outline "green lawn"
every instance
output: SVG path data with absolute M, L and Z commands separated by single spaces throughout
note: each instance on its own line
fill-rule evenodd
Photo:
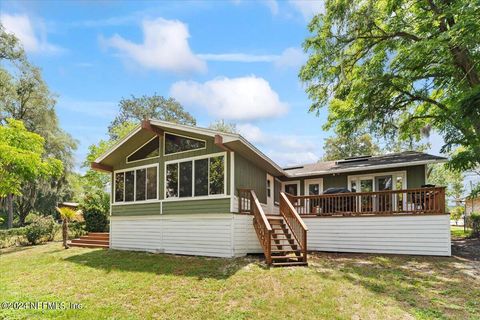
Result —
M 0 318 L 13 319 L 51 318 L 70 319 L 143 319 L 155 318 L 176 319 L 410 319 L 480 319 L 480 271 L 472 262 L 454 258 L 333 254 L 317 254 L 310 257 L 310 267 L 267 269 L 258 258 L 218 259 L 115 251 L 111 250 L 75 248 L 63 250 L 59 242 L 45 245 L 19 248 L 0 251 L 0 301 L 55 301 L 82 304 L 82 310 L 42 311 L 0 309 Z
M 452 239 L 462 239 L 467 238 L 471 235 L 472 231 L 472 230 L 467 228 L 465 232 L 465 230 L 463 226 L 451 226 L 451 233 Z

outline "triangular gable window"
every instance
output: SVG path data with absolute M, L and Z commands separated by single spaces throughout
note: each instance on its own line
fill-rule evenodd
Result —
M 133 153 L 127 157 L 127 162 L 132 162 L 160 156 L 159 155 L 159 137 L 155 137 L 137 150 Z
M 178 153 L 190 151 L 200 149 L 206 149 L 206 143 L 204 140 L 200 140 L 192 138 L 186 137 L 165 133 L 165 155 L 173 154 Z

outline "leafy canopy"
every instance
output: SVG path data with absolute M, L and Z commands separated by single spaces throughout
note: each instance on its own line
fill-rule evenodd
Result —
M 39 177 L 54 177 L 60 175 L 63 170 L 63 166 L 60 160 L 52 158 L 43 159 L 45 140 L 39 135 L 28 131 L 20 120 L 6 119 L 6 125 L 0 125 L 0 198 L 5 197 L 10 194 L 20 195 L 22 190 L 22 184 L 27 181 L 31 181 Z
M 327 161 L 343 159 L 350 157 L 365 155 L 375 155 L 380 153 L 380 147 L 376 144 L 368 133 L 346 135 L 338 134 L 338 132 L 335 136 L 327 138 L 326 137 L 323 149 L 324 151 L 323 161 Z
M 480 78 L 479 74 L 480 52 L 480 2 L 468 0 L 449 1 L 445 0 L 370 0 L 362 1 L 340 0 L 326 0 L 326 13 L 315 16 L 309 25 L 310 36 L 304 41 L 304 47 L 310 57 L 298 75 L 307 85 L 307 92 L 313 103 L 310 110 L 318 113 L 327 106 L 329 113 L 325 129 L 335 128 L 342 133 L 350 134 L 366 127 L 372 132 L 383 137 L 395 137 L 401 140 L 419 139 L 433 129 L 441 134 L 445 142 L 441 150 L 448 153 L 460 146 L 464 148 L 452 156 L 449 166 L 457 170 L 476 168 L 480 163 Z

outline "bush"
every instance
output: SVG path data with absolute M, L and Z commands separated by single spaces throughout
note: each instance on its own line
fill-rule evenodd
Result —
M 26 227 L 26 236 L 28 243 L 33 245 L 42 243 L 53 240 L 57 231 L 59 230 L 59 226 L 54 220 L 52 216 L 48 216 L 44 217 L 40 216 L 33 218 L 31 224 Z
M 473 237 L 480 237 L 480 213 L 476 212 L 475 212 L 471 214 L 469 220 L 470 218 L 472 229 L 472 233 Z
M 84 235 L 87 233 L 85 227 L 85 222 L 70 222 L 68 225 L 68 233 L 69 231 L 68 238 L 70 239 L 79 238 L 79 237 Z
M 91 232 L 103 232 L 108 231 L 108 227 L 109 223 L 108 218 L 110 202 L 109 194 L 104 192 L 97 194 L 87 194 L 84 198 L 80 205 L 80 209 L 82 210 L 86 226 L 85 227 L 86 231 Z
M 0 230 L 0 249 L 2 248 L 6 248 L 12 246 L 25 244 L 27 243 L 26 234 L 26 227 L 18 227 L 20 228 L 15 228 L 4 230 Z

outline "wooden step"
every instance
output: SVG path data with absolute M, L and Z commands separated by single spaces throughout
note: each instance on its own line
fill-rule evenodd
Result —
M 83 239 L 74 239 L 70 241 L 73 243 L 77 243 L 94 244 L 98 244 L 107 245 L 109 244 L 109 240 L 101 240 Z
M 109 245 L 96 244 L 78 243 L 70 243 L 68 244 L 72 247 L 76 247 L 93 248 L 101 248 L 108 249 L 109 247 Z
M 302 257 L 300 256 L 284 255 L 272 255 L 271 258 L 275 260 L 282 259 L 302 259 Z
M 274 267 L 280 267 L 297 266 L 308 266 L 308 264 L 307 262 L 293 261 L 291 262 L 273 262 L 272 265 Z
M 82 236 L 78 239 L 99 240 L 104 240 L 108 241 L 109 239 L 109 237 L 101 236 L 96 236 L 84 235 L 86 236 Z
M 271 252 L 274 253 L 293 253 L 297 252 L 300 253 L 301 251 L 302 250 L 296 249 L 290 249 L 292 250 L 284 249 L 272 249 Z
M 108 238 L 109 234 L 108 232 L 89 232 L 88 235 L 95 236 L 107 236 Z

